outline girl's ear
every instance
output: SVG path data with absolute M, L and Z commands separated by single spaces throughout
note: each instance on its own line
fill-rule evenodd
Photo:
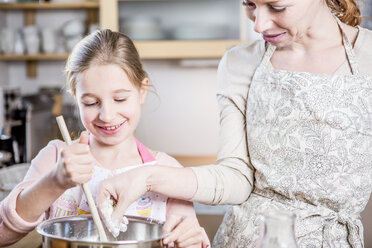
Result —
M 140 97 L 140 102 L 142 105 L 145 101 L 147 95 L 149 84 L 149 80 L 150 79 L 146 78 L 141 82 Z

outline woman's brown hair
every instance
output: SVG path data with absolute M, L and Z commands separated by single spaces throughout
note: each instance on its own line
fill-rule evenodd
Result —
M 342 22 L 352 26 L 355 26 L 360 25 L 362 18 L 360 9 L 358 4 L 358 0 L 326 0 L 326 2 L 328 6 L 331 10 Z
M 112 31 L 108 29 L 99 30 L 87 36 L 83 39 L 75 46 L 68 59 L 65 68 L 65 73 L 67 77 L 67 83 L 70 93 L 75 97 L 76 89 L 76 85 L 78 77 L 81 73 L 93 65 L 102 65 L 115 64 L 121 67 L 126 73 L 130 81 L 139 89 L 143 86 L 142 83 L 144 79 L 148 77 L 147 73 L 144 70 L 137 51 L 131 39 L 120 33 Z

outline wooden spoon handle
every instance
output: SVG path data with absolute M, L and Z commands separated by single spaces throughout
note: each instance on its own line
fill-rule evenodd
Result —
M 97 226 L 100 238 L 100 241 L 104 242 L 108 242 L 107 237 L 105 232 L 103 226 L 102 222 L 100 218 L 90 190 L 87 183 L 82 184 L 83 191 L 88 201 L 88 204 L 92 213 L 93 220 L 96 225 Z M 72 144 L 71 138 L 70 136 L 65 122 L 63 116 L 58 116 L 57 118 L 56 116 L 57 123 L 64 139 L 68 146 Z

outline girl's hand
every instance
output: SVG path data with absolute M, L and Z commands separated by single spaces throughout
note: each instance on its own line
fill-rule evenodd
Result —
M 207 235 L 204 228 L 200 227 L 198 220 L 195 216 L 189 216 L 184 218 L 181 216 L 176 215 L 172 215 L 165 223 L 163 229 L 163 233 L 171 233 L 163 240 L 163 244 L 167 247 L 171 245 L 170 244 L 174 243 L 177 248 L 207 248 L 211 246 Z
M 88 182 L 92 176 L 94 159 L 92 155 L 88 144 L 89 138 L 89 134 L 85 131 L 81 133 L 79 142 L 66 147 L 62 150 L 59 156 L 55 170 L 53 172 L 57 183 L 61 188 L 66 189 Z

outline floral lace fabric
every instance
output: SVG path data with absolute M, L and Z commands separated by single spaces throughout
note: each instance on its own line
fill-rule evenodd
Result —
M 331 247 L 363 247 L 363 229 L 360 216 L 369 199 L 372 188 L 372 77 L 358 74 L 358 65 L 354 59 L 352 48 L 345 35 L 343 35 L 345 48 L 353 75 L 333 75 L 275 70 L 269 67 L 270 59 L 275 50 L 273 46 L 269 46 L 260 65 L 255 72 L 248 95 L 246 116 L 247 136 L 250 160 L 255 170 L 255 184 L 252 194 L 246 202 L 238 206 L 233 206 L 226 215 L 214 241 L 213 247 L 255 247 L 259 234 L 259 214 L 265 211 L 278 209 L 291 211 L 296 214 L 296 238 L 300 248 Z

